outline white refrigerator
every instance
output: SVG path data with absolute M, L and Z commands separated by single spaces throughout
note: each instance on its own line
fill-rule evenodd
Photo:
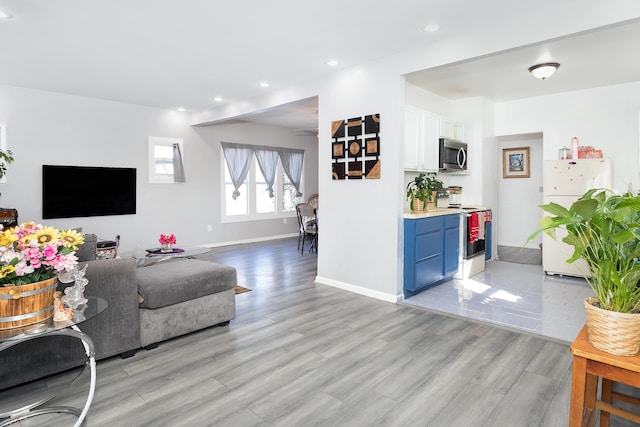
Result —
M 591 188 L 602 188 L 611 189 L 612 181 L 611 163 L 610 159 L 579 159 L 577 160 L 548 160 L 544 162 L 543 177 L 543 204 L 554 202 L 568 208 L 575 201 Z M 563 230 L 556 230 L 556 241 L 543 232 L 542 245 L 542 259 L 544 271 L 548 274 L 557 274 L 581 277 L 588 276 L 588 268 L 585 261 L 579 260 L 570 264 L 565 261 L 573 255 L 573 247 L 560 241 L 567 233 Z

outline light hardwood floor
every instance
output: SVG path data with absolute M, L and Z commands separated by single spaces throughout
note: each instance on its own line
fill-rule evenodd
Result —
M 238 269 L 239 284 L 254 290 L 237 296 L 237 318 L 227 327 L 214 327 L 162 343 L 158 348 L 149 351 L 141 350 L 133 357 L 123 360 L 117 357 L 98 362 L 98 382 L 94 402 L 88 417 L 88 426 L 313 426 L 567 426 L 571 373 L 571 357 L 568 346 L 539 338 L 401 305 L 387 303 L 314 283 L 317 255 L 306 252 L 303 257 L 296 249 L 296 238 L 269 242 L 219 248 L 200 258 L 232 265 Z M 5 405 L 26 396 L 34 396 L 45 387 L 58 387 L 68 376 L 63 374 L 0 394 Z M 79 390 L 59 403 L 80 405 L 83 397 Z M 54 425 L 50 417 L 38 417 L 22 425 Z M 62 416 L 71 425 L 73 418 Z

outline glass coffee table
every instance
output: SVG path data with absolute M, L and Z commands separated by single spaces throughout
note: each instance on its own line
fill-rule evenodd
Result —
M 88 301 L 74 310 L 74 319 L 62 322 L 54 322 L 51 317 L 46 321 L 26 326 L 4 330 L 0 330 L 0 360 L 2 356 L 2 351 L 25 342 L 47 336 L 69 336 L 80 340 L 84 348 L 87 359 L 87 363 L 82 368 L 75 378 L 66 386 L 53 395 L 16 409 L 5 412 L 0 412 L 0 426 L 5 426 L 16 423 L 22 420 L 44 414 L 59 413 L 71 414 L 77 416 L 77 420 L 74 426 L 84 425 L 85 419 L 93 399 L 96 383 L 96 370 L 94 345 L 90 337 L 81 331 L 78 325 L 85 321 L 97 316 L 107 308 L 107 301 L 101 298 L 86 296 Z M 86 401 L 82 409 L 65 406 L 45 406 L 68 390 L 73 392 L 72 387 L 82 375 L 88 364 L 90 371 L 90 384 Z
M 142 251 L 137 251 L 132 254 L 127 254 L 137 260 L 136 261 L 138 267 L 146 266 L 173 259 L 186 258 L 190 259 L 196 257 L 196 256 L 205 254 L 211 251 L 211 248 L 207 247 L 188 247 L 184 248 L 175 248 L 170 252 L 161 252 L 159 248 L 149 249 Z

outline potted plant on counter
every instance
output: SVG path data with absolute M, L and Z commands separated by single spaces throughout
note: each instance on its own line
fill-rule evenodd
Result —
M 590 343 L 600 350 L 619 355 L 637 355 L 640 350 L 640 197 L 628 192 L 621 195 L 614 194 L 609 190 L 592 188 L 571 205 L 569 209 L 555 203 L 551 203 L 539 206 L 553 216 L 544 216 L 540 221 L 540 228 L 529 237 L 527 242 L 531 241 L 541 232 L 545 232 L 555 239 L 555 230 L 560 228 L 566 230 L 567 234 L 561 241 L 573 246 L 574 252 L 567 262 L 571 263 L 581 258 L 586 261 L 589 271 L 583 273 L 589 285 L 595 294 L 596 298 L 586 298 L 584 302 L 587 315 L 587 326 Z
M 436 209 L 436 192 L 444 187 L 444 183 L 438 179 L 435 172 L 431 172 L 427 173 L 421 173 L 408 183 L 406 189 L 406 196 L 409 201 L 410 199 L 410 207 L 412 211 L 416 212 L 427 210 L 427 211 Z

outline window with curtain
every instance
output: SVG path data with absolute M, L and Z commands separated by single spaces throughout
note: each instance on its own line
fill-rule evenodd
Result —
M 282 163 L 279 148 L 252 146 L 241 144 L 223 143 L 222 167 L 224 178 L 222 222 L 232 222 L 279 218 L 295 218 L 295 205 L 302 201 L 295 186 L 291 181 Z M 242 176 L 243 165 L 248 166 L 243 182 L 232 179 L 231 168 L 237 176 Z M 299 189 L 303 188 L 302 168 L 300 168 Z M 248 156 L 246 151 L 241 150 L 252 149 L 253 156 Z M 234 199 L 234 193 L 240 194 Z M 230 169 L 229 162 L 233 163 Z M 225 148 L 229 150 L 226 154 Z
M 256 211 L 258 214 L 265 213 L 272 213 L 276 212 L 276 202 L 277 198 L 275 192 L 271 188 L 269 181 L 264 175 L 256 158 L 254 168 L 256 172 L 256 185 L 255 189 L 256 201 Z M 275 185 L 275 170 L 277 167 L 277 156 L 276 158 L 276 164 L 274 167 L 274 177 L 271 181 L 271 185 Z
M 183 140 L 175 138 L 157 137 L 149 136 L 149 183 L 166 183 L 185 182 L 185 178 L 183 162 Z

